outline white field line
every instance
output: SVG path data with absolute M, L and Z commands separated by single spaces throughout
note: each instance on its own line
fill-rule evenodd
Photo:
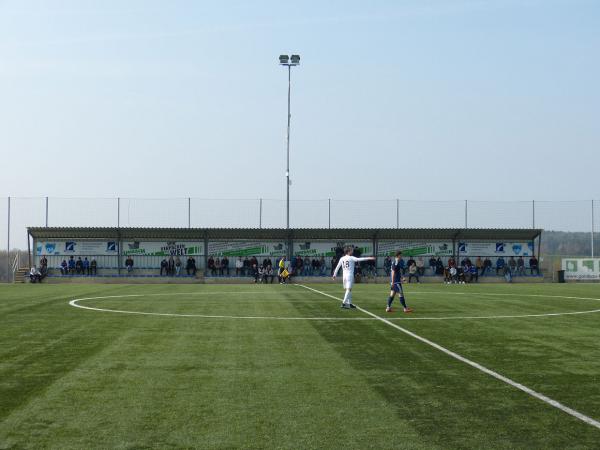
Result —
M 74 299 L 69 302 L 69 305 L 78 308 L 95 311 L 116 313 L 142 315 L 176 317 L 194 317 L 220 319 L 249 319 L 290 321 L 307 320 L 315 320 L 324 321 L 373 320 L 372 318 L 366 317 L 358 317 L 354 318 L 342 317 L 287 317 L 265 316 L 240 316 L 218 315 L 187 314 L 169 313 L 163 313 L 136 311 L 117 310 L 113 309 L 89 307 L 78 304 L 79 301 L 88 300 L 109 298 L 132 297 L 143 297 L 147 296 L 134 294 L 132 295 L 117 296 L 95 297 Z
M 358 310 L 398 330 L 405 334 L 414 338 L 446 354 L 451 357 L 475 368 L 499 380 L 528 394 L 580 420 L 600 430 L 600 422 L 593 419 L 548 397 L 483 366 L 456 353 L 449 350 L 434 342 L 420 336 L 367 310 L 357 306 Z M 301 284 L 296 285 L 341 302 L 342 300 L 332 295 Z
M 338 321 L 349 320 L 377 320 L 373 318 L 315 317 L 287 317 L 265 316 L 241 316 L 219 315 L 188 314 L 170 313 L 157 313 L 151 312 L 118 310 L 103 308 L 96 308 L 88 306 L 79 305 L 77 302 L 87 300 L 141 297 L 163 296 L 198 295 L 211 296 L 223 294 L 229 295 L 234 294 L 255 294 L 255 291 L 224 291 L 216 293 L 210 292 L 172 293 L 138 294 L 129 294 L 106 296 L 88 297 L 75 299 L 70 301 L 69 305 L 74 307 L 96 311 L 129 314 L 149 315 L 173 317 L 190 317 L 232 319 L 293 320 L 334 320 Z M 569 315 L 580 315 L 600 312 L 600 309 L 592 310 L 571 312 L 515 315 L 487 316 L 453 316 L 431 317 L 412 317 L 390 318 L 386 320 L 462 320 L 518 318 L 562 316 Z M 514 296 L 514 294 L 488 294 L 466 293 L 452 293 L 452 295 L 503 295 Z M 555 298 L 564 298 L 600 301 L 600 299 L 594 298 L 573 297 L 551 296 Z M 429 292 L 414 292 L 411 294 L 443 294 L 445 292 L 435 291 Z M 280 292 L 268 292 L 262 294 L 267 294 L 280 295 Z M 525 296 L 533 296 L 537 297 L 539 295 L 522 295 Z

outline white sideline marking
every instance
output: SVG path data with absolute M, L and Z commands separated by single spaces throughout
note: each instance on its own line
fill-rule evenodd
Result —
M 548 397 L 529 388 L 502 375 L 477 363 L 449 350 L 434 342 L 420 336 L 367 310 L 357 306 L 358 310 L 398 330 L 438 350 L 493 377 L 530 395 L 582 421 L 600 430 L 600 422 L 593 419 Z M 342 300 L 332 295 L 301 284 L 296 284 L 298 286 L 334 299 L 341 302 Z

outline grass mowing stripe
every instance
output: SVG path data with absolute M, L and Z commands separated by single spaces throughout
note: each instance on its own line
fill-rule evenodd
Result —
M 434 342 L 420 336 L 392 322 L 356 305 L 358 310 L 398 330 L 442 352 L 491 376 L 530 395 L 582 421 L 600 430 L 600 422 L 597 421 L 544 395 L 506 377 L 479 364 L 445 348 Z M 301 284 L 295 284 L 298 286 L 331 298 L 335 300 L 342 301 L 341 299 L 329 294 Z

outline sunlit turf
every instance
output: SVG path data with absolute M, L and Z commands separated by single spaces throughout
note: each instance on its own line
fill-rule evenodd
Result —
M 338 301 L 298 286 L 214 285 L 41 285 L 0 286 L 0 448 L 512 448 L 600 448 L 599 430 L 418 341 L 360 311 L 340 310 Z M 386 284 L 357 284 L 353 294 L 355 304 L 554 399 L 594 419 L 600 421 L 600 313 L 587 313 L 600 309 L 600 285 L 440 285 L 406 285 L 406 298 L 416 312 L 385 314 Z M 318 284 L 311 287 L 341 299 L 341 285 Z M 68 301 L 80 298 L 79 305 L 100 309 L 169 315 L 130 314 L 74 308 Z M 572 313 L 584 314 L 507 318 L 496 317 Z

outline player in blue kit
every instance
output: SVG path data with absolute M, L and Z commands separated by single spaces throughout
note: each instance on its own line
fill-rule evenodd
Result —
M 404 296 L 403 292 L 402 283 L 403 279 L 402 274 L 402 270 L 400 266 L 400 259 L 403 252 L 399 251 L 395 254 L 395 259 L 392 263 L 391 268 L 391 288 L 389 297 L 387 303 L 386 312 L 393 312 L 392 307 L 392 303 L 396 294 L 398 294 L 401 305 L 402 304 L 404 312 L 407 313 L 413 312 L 411 308 L 407 307 Z

